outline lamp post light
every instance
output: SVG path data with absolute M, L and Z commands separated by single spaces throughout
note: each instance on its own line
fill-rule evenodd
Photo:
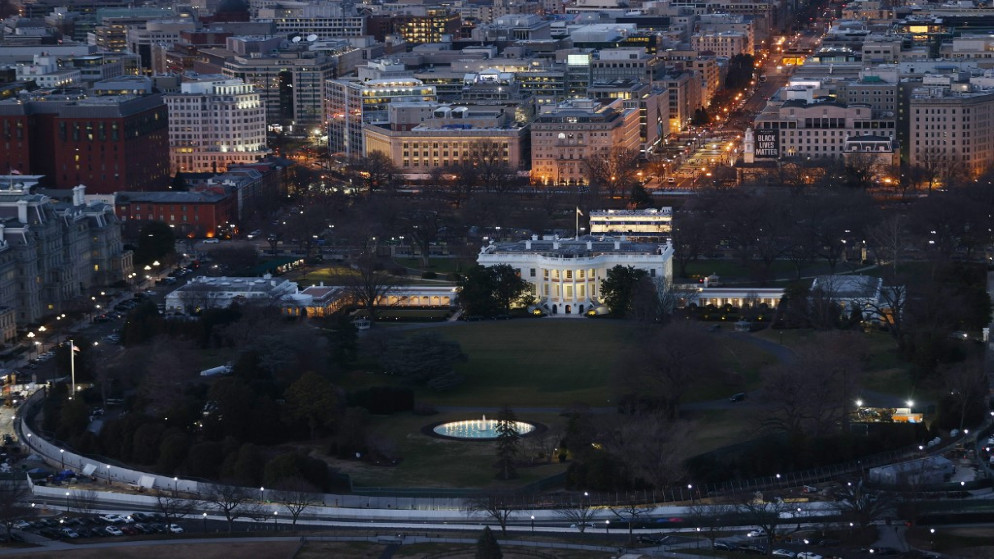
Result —
M 66 500 L 66 512 L 69 512 L 70 508 L 70 492 L 66 490 L 65 494 Z
M 202 514 L 203 526 L 203 530 L 206 534 L 207 530 L 207 512 L 203 512 Z
M 174 492 L 175 494 L 178 490 L 178 477 L 174 476 Z
M 274 531 L 278 531 L 278 511 L 274 511 L 273 515 L 274 521 Z
M 265 502 L 264 491 L 265 491 L 264 487 L 260 487 L 260 500 L 263 502 Z
M 609 534 L 610 520 L 605 520 L 605 535 L 607 536 Z
M 535 525 L 534 523 L 535 519 L 535 515 L 531 515 L 530 520 L 531 518 L 531 530 L 534 534 L 534 529 Z
M 697 526 L 696 531 L 697 536 L 696 539 L 696 546 L 699 550 L 700 546 L 700 536 L 701 528 Z
M 688 483 L 687 488 L 690 495 L 692 504 L 694 503 L 693 489 L 693 485 Z
M 61 469 L 63 470 L 65 469 L 64 456 L 64 449 L 59 449 L 60 455 L 60 459 Z

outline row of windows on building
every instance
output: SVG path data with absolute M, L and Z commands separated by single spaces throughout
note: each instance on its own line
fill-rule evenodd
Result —
M 402 167 L 446 167 L 455 165 L 461 163 L 461 161 L 456 160 L 422 159 L 415 158 L 413 159 L 408 159 L 404 158 L 402 161 Z M 508 164 L 509 161 L 506 157 L 502 159 L 503 163 Z

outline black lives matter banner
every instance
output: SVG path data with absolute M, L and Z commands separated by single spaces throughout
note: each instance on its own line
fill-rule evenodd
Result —
M 779 130 L 758 130 L 755 135 L 755 156 L 765 158 L 779 158 Z

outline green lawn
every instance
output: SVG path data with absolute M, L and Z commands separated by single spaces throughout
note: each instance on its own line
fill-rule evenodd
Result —
M 910 365 L 902 361 L 898 355 L 895 341 L 887 332 L 871 331 L 863 334 L 869 353 L 869 358 L 863 374 L 859 380 L 859 384 L 862 388 L 896 396 L 903 397 L 913 393 L 909 371 Z M 798 329 L 778 330 L 768 329 L 752 334 L 791 348 L 815 341 L 819 331 L 808 329 Z
M 580 403 L 596 407 L 610 406 L 612 395 L 610 381 L 612 372 L 618 365 L 619 357 L 630 351 L 638 351 L 635 340 L 638 330 L 647 326 L 635 323 L 607 320 L 525 319 L 449 324 L 433 328 L 440 334 L 459 343 L 469 360 L 457 365 L 457 370 L 466 376 L 466 382 L 451 392 L 439 393 L 421 388 L 417 394 L 419 401 L 433 404 L 478 407 L 497 407 L 507 403 L 517 407 L 542 407 L 561 408 Z M 758 384 L 760 368 L 774 360 L 773 356 L 745 342 L 716 336 L 717 350 L 721 364 L 738 382 L 736 389 L 751 388 Z M 399 379 L 373 373 L 355 372 L 340 379 L 340 385 L 350 389 L 375 384 L 396 384 Z M 709 400 L 727 397 L 730 385 L 724 381 L 696 385 L 688 394 L 687 401 Z
M 448 274 L 454 272 L 462 272 L 475 264 L 475 260 L 469 259 L 461 259 L 456 257 L 442 258 L 429 258 L 429 262 L 427 267 L 424 266 L 421 258 L 417 257 L 409 258 L 400 257 L 393 259 L 398 265 L 413 269 L 425 271 L 432 271 L 441 274 Z
M 466 382 L 456 390 L 445 394 L 425 393 L 423 399 L 439 404 L 454 404 L 472 406 L 498 406 L 508 402 L 517 406 L 565 406 L 579 402 L 597 406 L 609 405 L 610 395 L 606 389 L 611 370 L 623 353 L 633 349 L 633 338 L 639 325 L 614 321 L 581 319 L 569 320 L 537 319 L 471 323 L 441 327 L 436 330 L 444 336 L 460 343 L 469 360 L 457 367 L 466 377 Z

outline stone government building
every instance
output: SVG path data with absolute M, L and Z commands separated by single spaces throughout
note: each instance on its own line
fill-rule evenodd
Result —
M 73 300 L 85 294 L 92 287 L 108 285 L 125 279 L 132 270 L 132 252 L 124 250 L 120 232 L 120 225 L 110 205 L 98 202 L 87 203 L 84 197 L 86 186 L 80 185 L 72 188 L 70 201 L 62 202 L 36 191 L 40 176 L 30 175 L 0 175 L 0 341 L 8 342 L 14 339 L 18 328 L 37 322 L 44 316 L 65 312 L 70 309 Z

